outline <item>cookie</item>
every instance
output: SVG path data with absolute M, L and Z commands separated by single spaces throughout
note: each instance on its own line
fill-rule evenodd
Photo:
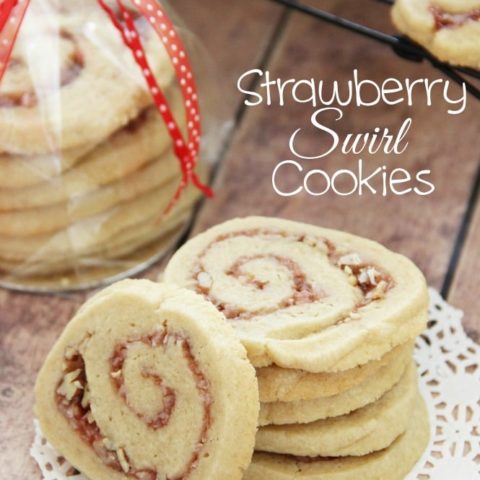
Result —
M 240 480 L 251 459 L 258 411 L 258 394 L 254 370 L 248 361 L 244 349 L 216 309 L 194 293 L 168 285 L 142 280 L 126 280 L 104 290 L 89 300 L 68 325 L 48 356 L 38 376 L 35 391 L 36 400 L 35 411 L 46 439 L 73 465 L 89 478 L 104 480 L 178 478 L 224 480 Z
M 261 403 L 259 418 L 259 426 L 309 423 L 323 419 L 347 414 L 376 401 L 394 386 L 401 378 L 411 360 L 413 348 L 413 343 L 409 343 L 409 347 L 404 354 L 393 358 L 391 362 L 380 368 L 376 373 L 354 387 L 336 395 L 309 400 L 285 402 Z
M 4 154 L 0 155 L 0 210 L 8 210 L 32 208 L 65 201 L 72 197 L 84 195 L 94 189 L 129 175 L 153 159 L 162 155 L 171 144 L 172 140 L 157 109 L 152 106 L 142 112 L 127 125 L 116 132 L 95 148 L 89 146 L 41 156 L 25 156 Z M 171 87 L 167 93 L 171 101 L 172 111 L 180 126 L 184 128 L 186 124 L 182 97 L 178 89 Z
M 51 179 L 61 174 L 80 162 L 96 145 L 83 145 L 85 146 L 65 150 L 58 153 L 53 152 L 42 155 L 33 156 L 17 155 L 4 152 L 0 152 L 0 188 L 10 189 L 29 187 Z
M 62 257 L 47 257 L 44 252 L 34 255 L 23 262 L 13 262 L 0 259 L 0 271 L 7 272 L 16 277 L 48 275 L 76 271 L 80 276 L 80 272 L 92 269 L 98 270 L 103 267 L 111 269 L 116 266 L 118 270 L 124 271 L 139 265 L 137 256 L 130 257 L 135 252 L 154 242 L 158 247 L 154 255 L 167 250 L 183 230 L 191 215 L 191 204 L 174 211 L 166 220 L 159 222 L 158 217 L 153 217 L 148 221 L 122 231 L 108 242 L 101 243 L 86 251 L 74 250 L 74 244 L 67 245 L 65 249 L 71 248 L 69 252 Z
M 476 68 L 480 68 L 480 0 L 396 0 L 392 12 L 393 22 L 397 28 L 424 47 L 441 60 L 456 65 Z
M 244 476 L 244 480 L 300 480 L 305 479 L 314 480 L 404 480 L 421 456 L 428 444 L 430 432 L 427 409 L 423 400 L 419 395 L 415 407 L 410 414 L 408 427 L 405 433 L 401 435 L 386 449 L 363 456 L 358 457 L 322 458 L 306 458 L 264 453 L 255 453 L 252 463 Z
M 128 203 L 120 205 L 104 214 L 81 221 L 51 236 L 44 236 L 19 239 L 0 237 L 0 268 L 11 271 L 11 267 L 17 272 L 31 271 L 37 264 L 42 272 L 44 264 L 48 268 L 57 263 L 70 265 L 81 257 L 100 258 L 110 252 L 107 258 L 112 258 L 111 254 L 116 251 L 117 246 L 134 244 L 141 245 L 145 240 L 150 240 L 151 232 L 157 230 L 159 237 L 162 233 L 165 222 L 178 216 L 183 217 L 184 212 L 188 211 L 199 197 L 199 191 L 191 186 L 186 190 L 179 201 L 166 217 L 162 219 L 162 213 L 170 201 L 179 183 L 172 181 L 162 189 L 157 189 L 147 193 Z M 27 249 L 29 253 L 22 252 L 19 260 L 11 260 L 14 255 L 20 248 Z M 18 250 L 13 250 L 16 241 Z
M 26 155 L 42 154 L 99 143 L 137 116 L 145 108 L 153 102 L 146 87 L 146 83 L 128 48 L 123 44 L 120 35 L 100 9 L 93 30 L 87 26 L 76 28 L 63 23 L 62 15 L 45 17 L 37 11 L 40 7 L 31 6 L 26 16 L 8 68 L 0 86 L 0 151 Z M 164 88 L 170 84 L 174 75 L 173 67 L 163 46 L 154 32 L 144 27 L 145 44 L 151 65 L 160 86 Z M 53 59 L 47 66 L 44 59 Z M 138 19 L 144 25 L 146 20 Z
M 272 366 L 257 369 L 257 377 L 259 385 L 260 399 L 262 403 L 279 402 L 295 402 L 305 400 L 312 400 L 324 397 L 336 396 L 357 386 L 376 374 L 384 367 L 392 363 L 399 357 L 405 358 L 411 354 L 411 343 L 407 342 L 394 348 L 379 359 L 371 361 L 348 370 L 332 373 L 313 373 L 300 370 L 288 369 Z
M 401 379 L 393 388 L 377 401 L 349 414 L 317 421 L 309 424 L 281 425 L 274 425 L 260 428 L 257 434 L 255 450 L 264 452 L 288 454 L 301 456 L 318 457 L 362 456 L 388 447 L 400 435 L 407 429 L 411 411 L 414 407 L 419 394 L 417 384 L 416 368 L 412 363 Z
M 107 285 L 129 276 L 133 276 L 144 270 L 168 254 L 185 230 L 185 226 L 181 225 L 173 230 L 161 234 L 150 243 L 137 247 L 125 257 L 110 259 L 100 259 L 96 257 L 82 257 L 67 260 L 71 263 L 63 267 L 57 263 L 41 265 L 21 264 L 21 275 L 16 271 L 11 274 L 2 270 L 0 277 L 0 285 L 5 288 L 18 289 L 23 292 L 27 291 L 52 293 L 52 291 L 63 292 L 96 288 Z M 27 271 L 32 265 L 35 270 Z
M 414 338 L 426 327 L 428 297 L 425 278 L 410 260 L 392 252 L 377 243 L 350 234 L 286 220 L 262 217 L 249 217 L 229 221 L 214 227 L 192 239 L 176 252 L 165 269 L 165 279 L 201 293 L 222 311 L 235 328 L 247 350 L 253 366 L 262 367 L 271 365 L 314 372 L 336 372 L 350 369 L 380 358 L 393 348 Z
M 130 202 L 153 190 L 165 191 L 168 183 L 179 183 L 180 167 L 176 156 L 170 149 L 160 157 L 146 164 L 141 168 L 130 175 L 117 181 L 103 186 L 78 197 L 74 196 L 65 202 L 31 209 L 5 212 L 0 212 L 0 235 L 15 237 L 27 237 L 54 233 L 84 219 L 97 215 L 101 215 L 120 204 Z M 83 182 L 84 186 L 91 184 L 87 176 L 84 182 L 79 178 L 77 184 L 79 188 Z M 50 188 L 55 189 L 52 184 Z

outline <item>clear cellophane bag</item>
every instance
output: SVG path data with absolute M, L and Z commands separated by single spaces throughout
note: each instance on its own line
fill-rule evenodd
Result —
M 225 127 L 221 113 L 205 103 L 217 94 L 212 72 L 202 67 L 198 79 L 194 67 L 210 64 L 192 33 L 176 20 L 167 4 L 155 1 L 41 0 L 20 0 L 6 19 L 4 6 L 4 23 L 0 38 L 4 49 L 11 49 L 0 83 L 0 284 L 15 288 L 41 290 L 58 290 L 92 286 L 140 271 L 166 253 L 185 230 L 197 200 L 209 190 L 205 185 Z

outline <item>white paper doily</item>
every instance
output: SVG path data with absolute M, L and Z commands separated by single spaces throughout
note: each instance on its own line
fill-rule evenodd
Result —
M 461 322 L 463 312 L 447 304 L 435 290 L 430 289 L 429 328 L 417 341 L 415 355 L 419 368 L 420 386 L 428 407 L 431 421 L 431 436 L 429 445 L 424 454 L 415 467 L 405 480 L 480 480 L 480 347 L 467 336 L 463 329 Z M 43 438 L 37 422 L 35 420 L 35 438 L 30 453 L 40 467 L 44 480 L 87 480 L 85 476 L 78 473 Z
M 480 346 L 467 336 L 461 322 L 464 313 L 445 302 L 435 290 L 430 288 L 429 327 L 416 343 L 415 356 L 419 369 L 420 386 L 429 410 L 431 425 L 431 436 L 429 445 L 423 456 L 406 480 L 480 480 Z

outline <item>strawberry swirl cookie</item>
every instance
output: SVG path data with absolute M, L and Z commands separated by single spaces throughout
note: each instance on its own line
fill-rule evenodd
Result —
M 325 372 L 315 373 L 294 369 L 285 369 L 274 365 L 257 369 L 260 400 L 264 403 L 265 411 L 276 410 L 277 406 L 289 403 L 295 404 L 296 402 L 303 407 L 310 401 L 322 398 L 338 398 L 355 389 L 363 389 L 364 384 L 381 375 L 385 370 L 395 377 L 397 373 L 399 377 L 403 371 L 401 367 L 406 367 L 409 355 L 412 351 L 412 341 L 396 347 L 380 358 L 347 370 L 338 372 Z
M 94 147 L 87 145 L 85 147 L 36 156 L 13 155 L 5 153 L 0 155 L 0 211 L 13 211 L 43 207 L 58 203 L 64 203 L 72 199 L 84 196 L 95 189 L 116 181 L 127 180 L 133 173 L 155 160 L 160 159 L 171 151 L 171 139 L 166 126 L 155 107 L 151 106 L 143 111 L 126 125 L 117 130 L 107 139 Z M 183 132 L 186 125 L 183 102 L 180 91 L 173 87 L 165 93 Z M 172 170 L 177 171 L 178 167 Z
M 10 153 L 28 155 L 40 155 L 55 151 L 82 147 L 97 144 L 136 117 L 140 112 L 151 104 L 151 97 L 145 86 L 141 73 L 113 27 L 100 11 L 95 19 L 101 28 L 90 33 L 81 23 L 81 16 L 75 24 L 60 15 L 43 15 L 35 10 L 39 7 L 33 6 L 27 14 L 6 73 L 0 85 L 0 150 Z M 145 47 L 160 86 L 166 88 L 174 79 L 173 68 L 165 50 L 150 29 L 143 29 Z M 140 27 L 146 21 L 139 19 Z
M 457 65 L 475 68 L 480 68 L 480 0 L 396 0 L 392 13 L 393 22 L 400 31 L 404 33 L 423 46 L 441 60 Z
M 340 392 L 336 394 L 328 393 L 322 395 L 319 389 L 311 388 L 307 390 L 307 395 L 313 395 L 315 391 L 317 396 L 307 400 L 262 402 L 259 417 L 259 426 L 272 425 L 302 424 L 312 422 L 322 419 L 344 415 L 377 401 L 397 384 L 403 376 L 411 360 L 414 345 L 410 342 L 399 347 L 386 355 L 394 354 L 390 361 L 379 368 L 375 369 L 375 373 L 367 376 L 364 380 L 348 388 L 341 384 L 346 371 L 336 375 L 337 379 L 336 384 Z M 317 377 L 317 382 L 321 384 L 322 374 L 307 374 L 303 377 Z M 259 385 L 269 384 L 269 378 L 264 376 L 259 381 Z M 295 376 L 302 384 L 302 372 L 296 372 Z M 298 396 L 302 394 L 301 387 L 295 390 Z M 267 369 L 257 369 L 257 373 Z M 358 372 L 358 368 L 352 370 Z
M 97 480 L 159 480 L 205 480 L 240 480 L 251 459 L 258 415 L 258 390 L 253 369 L 247 360 L 245 351 L 222 316 L 214 307 L 192 292 L 164 284 L 155 284 L 146 280 L 126 280 L 106 289 L 89 300 L 70 323 L 50 353 L 39 375 L 36 386 L 36 411 L 45 437 L 73 465 L 88 477 Z
M 280 219 L 250 217 L 230 221 L 212 228 L 189 241 L 173 257 L 165 270 L 165 279 L 201 293 L 223 313 L 233 326 L 247 349 L 249 358 L 255 367 L 277 366 L 311 372 L 335 372 L 347 370 L 380 358 L 395 347 L 412 339 L 424 329 L 426 324 L 427 289 L 424 277 L 411 261 L 371 241 L 345 233 Z

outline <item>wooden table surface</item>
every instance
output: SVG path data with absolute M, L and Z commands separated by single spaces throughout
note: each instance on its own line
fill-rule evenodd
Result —
M 431 108 L 420 102 L 411 110 L 380 105 L 371 109 L 346 109 L 346 120 L 336 125 L 338 133 L 372 130 L 376 126 L 398 127 L 407 115 L 411 115 L 415 126 L 410 135 L 410 147 L 402 159 L 402 166 L 413 171 L 431 167 L 436 192 L 428 197 L 409 195 L 398 197 L 365 196 L 281 197 L 272 192 L 271 171 L 280 160 L 289 158 L 288 139 L 293 129 L 308 123 L 311 107 L 296 105 L 286 107 L 244 108 L 242 97 L 236 88 L 237 77 L 250 68 L 268 69 L 275 78 L 319 78 L 343 81 L 351 78 L 353 69 L 358 68 L 362 76 L 379 82 L 387 77 L 406 78 L 441 78 L 440 74 L 427 65 L 410 63 L 395 56 L 388 48 L 283 8 L 264 0 L 176 0 L 175 5 L 188 26 L 200 36 L 218 67 L 216 75 L 222 86 L 215 90 L 227 116 L 236 123 L 220 156 L 220 165 L 214 183 L 216 198 L 204 202 L 194 221 L 193 233 L 234 216 L 261 214 L 289 218 L 346 230 L 372 238 L 413 259 L 424 272 L 430 285 L 440 290 L 449 301 L 465 311 L 464 326 L 474 339 L 480 340 L 479 292 L 478 285 L 480 265 L 480 205 L 478 201 L 480 146 L 479 123 L 480 103 L 470 98 L 465 112 L 455 117 L 447 115 L 437 95 Z M 24 294 L 0 290 L 0 479 L 5 480 L 35 480 L 41 477 L 28 452 L 32 441 L 32 389 L 38 369 L 56 338 L 88 293 L 51 296 Z M 369 0 L 312 0 L 311 3 L 383 30 L 392 31 L 386 7 Z M 322 161 L 322 169 L 346 168 L 351 161 L 335 153 Z M 368 165 L 383 165 L 388 159 L 381 155 L 368 157 Z M 318 138 L 313 131 L 306 139 L 305 148 L 314 150 Z M 158 265 L 143 275 L 154 278 L 162 266 Z

